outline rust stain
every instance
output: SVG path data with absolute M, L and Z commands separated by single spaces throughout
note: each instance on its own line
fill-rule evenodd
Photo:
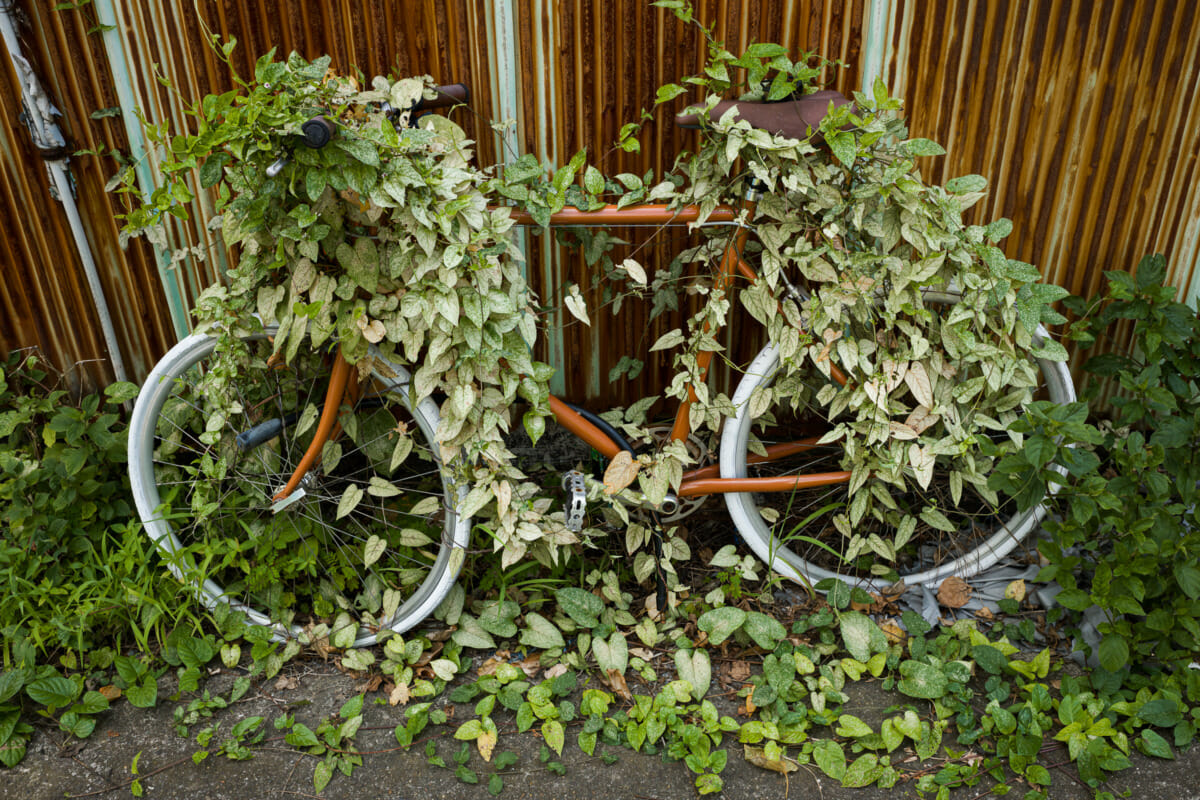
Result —
M 1190 0 L 1118 0 L 1101 4 L 1080 0 L 977 3 L 966 0 L 891 0 L 895 11 L 886 74 L 906 102 L 913 134 L 943 142 L 950 155 L 921 164 L 927 177 L 938 181 L 973 172 L 990 177 L 990 191 L 971 219 L 1012 218 L 1015 231 L 1005 245 L 1008 255 L 1040 266 L 1046 279 L 1086 295 L 1099 289 L 1106 269 L 1132 268 L 1145 252 L 1166 252 L 1171 284 L 1186 289 L 1200 260 L 1200 198 L 1197 194 L 1200 112 L 1200 20 Z M 258 56 L 273 47 L 313 57 L 329 53 L 338 69 L 432 75 L 440 82 L 465 81 L 473 88 L 472 111 L 456 112 L 486 166 L 500 161 L 495 138 L 483 122 L 493 116 L 494 68 L 485 27 L 500 0 L 344 0 L 317 4 L 303 0 L 130 0 L 120 5 L 137 90 L 152 118 L 186 126 L 185 102 L 232 87 L 229 70 L 203 41 L 207 31 L 240 41 L 230 61 L 239 74 L 249 75 Z M 642 152 L 630 155 L 612 147 L 620 126 L 652 106 L 657 86 L 699 69 L 703 43 L 699 33 L 641 0 L 535 0 L 515 4 L 521 147 L 555 163 L 583 147 L 606 173 L 664 171 L 694 139 L 668 122 L 685 98 L 646 124 Z M 0 116 L 0 248 L 6 280 L 0 288 L 0 347 L 40 346 L 59 367 L 81 364 L 72 380 L 91 387 L 111 380 L 103 343 L 66 223 L 24 129 L 8 114 Z M 126 201 L 103 193 L 116 164 L 105 154 L 72 158 L 82 213 L 129 371 L 140 376 L 174 340 L 153 252 L 139 243 L 121 251 L 114 218 Z M 117 105 L 107 58 L 88 9 L 53 11 L 51 3 L 18 0 L 28 23 L 22 44 L 63 113 L 62 124 L 76 148 L 104 154 L 129 148 L 120 117 L 92 118 L 92 112 Z M 859 87 L 867 0 L 696 0 L 696 11 L 731 48 L 766 40 L 840 59 L 849 66 L 825 79 L 845 92 Z M 622 354 L 640 351 L 695 310 L 685 295 L 678 310 L 651 320 L 649 304 L 629 300 L 619 316 L 597 313 L 592 330 L 566 323 L 563 358 L 568 396 L 602 405 L 623 403 L 659 385 L 672 367 L 666 357 L 654 357 L 637 380 L 608 382 L 608 372 Z M 535 288 L 547 305 L 557 304 L 566 283 L 593 284 L 588 267 L 534 236 L 528 257 Z M 205 247 L 214 258 L 178 266 L 189 300 L 219 277 L 220 241 L 202 224 L 212 212 L 209 198 L 200 219 L 172 230 L 177 245 Z M 633 243 L 613 253 L 618 260 L 635 251 L 649 270 L 667 269 L 678 242 L 645 246 L 644 232 L 630 228 L 613 232 Z M 15 79 L 6 61 L 0 73 L 0 104 L 16 109 Z M 154 81 L 154 65 L 180 89 L 175 95 Z M 726 344 L 740 353 L 755 343 L 731 339 Z M 601 286 L 592 295 L 597 304 L 607 299 Z

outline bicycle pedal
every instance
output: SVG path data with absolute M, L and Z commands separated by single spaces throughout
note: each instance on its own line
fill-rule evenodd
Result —
M 567 494 L 565 505 L 565 525 L 571 532 L 578 532 L 582 530 L 586 507 L 586 485 L 583 473 L 576 470 L 571 470 L 564 474 L 562 485 Z
M 301 499 L 306 495 L 306 491 L 302 488 L 298 488 L 289 495 L 279 500 L 272 504 L 271 509 L 272 513 L 278 513 Z

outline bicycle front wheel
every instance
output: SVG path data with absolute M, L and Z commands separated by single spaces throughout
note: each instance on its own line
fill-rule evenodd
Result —
M 329 355 L 303 352 L 286 365 L 271 359 L 273 328 L 263 333 L 232 341 L 240 368 L 226 380 L 212 380 L 217 337 L 197 333 L 182 340 L 156 365 L 139 394 L 130 424 L 129 457 L 132 491 L 143 526 L 177 577 L 193 586 L 205 607 L 226 604 L 245 614 L 250 623 L 270 627 L 278 640 L 299 636 L 310 625 L 329 623 L 331 642 L 347 642 L 353 626 L 353 647 L 372 645 L 381 631 L 404 632 L 427 617 L 450 591 L 463 562 L 471 522 L 455 512 L 467 488 L 454 489 L 441 462 L 435 438 L 439 414 L 431 398 L 413 406 L 409 396 L 409 373 L 402 367 L 376 358 L 374 372 L 360 383 L 355 401 L 346 400 L 338 417 L 342 433 L 325 445 L 320 458 L 282 509 L 272 499 L 285 484 L 314 436 L 330 373 Z
M 907 492 L 887 485 L 888 501 L 903 513 L 914 516 L 932 507 L 948 521 L 954 532 L 920 523 L 892 563 L 885 563 L 874 553 L 847 554 L 847 536 L 836 528 L 835 517 L 846 512 L 852 502 L 846 482 L 784 491 L 726 493 L 728 510 L 740 534 L 762 560 L 782 576 L 810 585 L 831 577 L 878 592 L 886 587 L 897 577 L 907 585 L 925 585 L 936 589 L 947 576 L 971 577 L 993 566 L 1039 526 L 1046 513 L 1042 505 L 1021 512 L 1013 501 L 1001 496 L 997 504 L 964 483 L 956 503 L 948 476 L 939 463 L 925 489 L 910 479 Z M 831 424 L 808 409 L 794 410 L 785 400 L 753 416 L 751 397 L 760 387 L 771 387 L 779 373 L 779 349 L 770 344 L 757 355 L 737 387 L 733 400 L 737 413 L 726 421 L 720 448 L 721 477 L 734 478 L 826 474 L 844 470 L 842 444 L 815 444 Z M 1070 374 L 1064 363 L 1035 359 L 1041 382 L 1036 397 L 1062 404 L 1076 399 Z M 882 520 L 865 517 L 852 533 L 866 539 L 874 535 L 884 542 L 895 540 L 897 531 Z M 811 442 L 803 447 L 792 447 L 786 456 L 764 460 L 753 453 L 777 443 Z M 958 296 L 948 295 L 940 302 L 952 304 Z M 1040 326 L 1037 337 L 1049 336 Z

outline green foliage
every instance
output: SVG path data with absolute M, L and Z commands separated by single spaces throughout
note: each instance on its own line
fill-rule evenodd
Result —
M 828 422 L 822 441 L 842 447 L 841 468 L 850 471 L 849 504 L 829 510 L 830 535 L 820 543 L 833 554 L 832 567 L 862 560 L 878 574 L 895 565 L 917 529 L 954 530 L 943 514 L 970 492 L 992 508 L 999 502 L 987 479 L 998 459 L 1020 450 L 1020 437 L 1006 433 L 1040 382 L 1033 357 L 1064 360 L 1067 351 L 1053 339 L 1034 337 L 1040 323 L 1064 321 L 1048 307 L 1068 292 L 1042 283 L 1035 267 L 1007 258 L 997 246 L 1013 227 L 1006 219 L 987 225 L 966 225 L 963 214 L 981 198 L 987 182 L 977 175 L 956 178 L 942 187 L 925 183 L 917 170 L 917 158 L 943 153 L 932 141 L 908 138 L 898 102 L 878 83 L 869 94 L 856 93 L 853 105 L 832 108 L 811 137 L 794 139 L 755 129 L 731 112 L 705 127 L 701 148 L 676 160 L 677 185 L 662 193 L 671 203 L 699 205 L 701 222 L 721 203 L 736 207 L 752 187 L 763 193 L 751 220 L 756 234 L 745 254 L 755 262 L 761 280 L 740 290 L 740 302 L 779 348 L 782 367 L 770 388 L 751 400 L 756 418 L 769 409 L 797 409 Z M 730 52 L 701 25 L 708 47 L 703 72 L 682 81 L 701 93 L 691 107 L 703 122 L 718 102 L 739 91 L 743 100 L 776 100 L 812 93 L 828 62 L 807 53 L 794 60 L 779 44 L 755 43 L 739 55 Z M 677 347 L 678 374 L 666 393 L 681 400 L 698 380 L 700 354 L 722 349 L 712 333 L 731 311 L 731 298 L 720 284 L 711 286 L 702 309 L 662 347 Z M 727 397 L 702 393 L 691 409 L 691 424 L 717 430 L 731 405 Z M 683 260 L 716 264 L 727 232 L 713 227 L 701 229 L 715 238 L 684 254 Z M 670 482 L 670 453 L 639 476 L 647 496 L 656 497 Z M 929 499 L 908 507 L 891 498 L 926 489 L 937 479 L 948 480 L 948 503 Z M 662 3 L 682 21 L 697 24 L 690 3 Z M 685 90 L 676 84 L 661 90 L 655 103 L 666 103 Z M 835 365 L 850 378 L 843 386 L 830 379 Z M 958 293 L 955 305 L 943 305 L 938 293 Z M 674 284 L 654 287 L 660 292 L 678 291 Z
M 329 74 L 329 57 L 309 62 L 294 54 L 279 62 L 272 51 L 258 61 L 253 78 L 227 94 L 207 96 L 190 108 L 196 132 L 170 136 L 164 126 L 148 133 L 165 147 L 164 184 L 126 216 L 126 231 L 166 244 L 165 223 L 172 216 L 186 218 L 198 192 L 214 193 L 224 242 L 237 248 L 238 260 L 223 285 L 209 287 L 197 302 L 197 316 L 223 338 L 198 390 L 208 401 L 209 422 L 240 406 L 235 386 L 247 363 L 233 337 L 262 325 L 278 325 L 274 349 L 288 364 L 331 341 L 364 374 L 381 359 L 411 367 L 413 401 L 434 397 L 441 410 L 437 437 L 444 463 L 470 491 L 459 510 L 465 517 L 488 513 L 493 543 L 506 567 L 528 554 L 548 564 L 578 538 L 532 499 L 537 491 L 513 467 L 502 437 L 514 425 L 510 410 L 520 401 L 529 406 L 522 422 L 535 442 L 544 428 L 551 368 L 530 358 L 537 330 L 533 296 L 522 277 L 521 258 L 509 233 L 514 224 L 508 208 L 488 209 L 489 198 L 519 193 L 534 217 L 545 216 L 565 204 L 584 155 L 556 171 L 547 183 L 542 165 L 519 162 L 498 178 L 472 165 L 470 141 L 448 118 L 432 114 L 408 128 L 409 106 L 431 93 L 431 79 L 376 77 L 368 88 Z M 322 148 L 300 146 L 300 126 L 319 113 L 336 128 L 332 140 Z M 346 515 L 372 487 L 348 487 L 338 514 Z M 224 458 L 201 465 L 214 480 L 222 474 Z M 206 496 L 194 492 L 191 514 L 203 517 Z M 268 168 L 284 154 L 291 159 L 278 175 L 268 175 Z M 175 255 L 203 257 L 202 252 L 180 251 Z
M 1112 399 L 1112 421 L 1090 421 L 1085 402 L 1059 408 L 1036 402 L 1013 429 L 1024 436 L 1026 446 L 1003 460 L 992 484 L 1029 505 L 1055 490 L 1058 515 L 1045 523 L 1051 537 L 1040 546 L 1049 563 L 1038 580 L 1057 580 L 1063 587 L 1057 602 L 1077 612 L 1096 605 L 1106 614 L 1096 655 L 1103 670 L 1123 673 L 1135 665 L 1177 666 L 1196 659 L 1200 637 L 1200 454 L 1196 445 L 1200 438 L 1200 320 L 1193 309 L 1175 301 L 1175 289 L 1164 285 L 1165 261 L 1162 256 L 1147 256 L 1134 273 L 1108 272 L 1106 292 L 1087 305 L 1075 300 L 1074 309 L 1085 316 L 1075 325 L 1073 334 L 1085 346 L 1101 343 L 1116 325 L 1132 325 L 1134 353 L 1107 352 L 1087 360 L 1084 369 L 1120 390 Z
M 5 535 L 0 540 L 0 622 L 3 671 L 0 675 L 0 763 L 11 767 L 22 760 L 31 727 L 22 716 L 32 710 L 54 721 L 61 731 L 81 739 L 90 735 L 110 700 L 96 691 L 84 690 L 84 677 L 123 663 L 117 652 L 127 644 L 148 651 L 178 614 L 174 596 L 156 586 L 159 570 L 138 524 L 130 522 L 128 476 L 124 467 L 126 435 L 120 408 L 137 390 L 130 384 L 113 384 L 104 393 L 87 395 L 76 401 L 32 352 L 9 352 L 0 366 L 0 516 Z
M 137 391 L 131 384 L 116 384 L 101 394 L 88 395 L 76 403 L 31 352 L 9 352 L 0 370 L 0 523 L 6 532 L 0 544 L 0 574 L 4 579 L 0 598 L 0 625 L 4 626 L 6 661 L 12 661 L 7 642 L 26 638 L 43 657 L 54 658 L 66 650 L 78 655 L 131 632 L 141 642 L 164 609 L 141 605 L 139 595 L 152 599 L 151 574 L 137 524 L 127 523 L 131 515 L 125 460 L 125 433 L 119 407 Z

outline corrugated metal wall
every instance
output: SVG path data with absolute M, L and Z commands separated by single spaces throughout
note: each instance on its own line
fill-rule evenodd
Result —
M 19 88 L 7 54 L 0 61 L 0 239 L 0 261 L 5 279 L 0 283 L 0 350 L 39 345 L 53 364 L 67 373 L 72 386 L 93 386 L 111 381 L 113 376 L 99 322 L 62 206 L 50 194 L 50 182 L 40 157 L 18 117 L 21 107 Z M 100 38 L 88 33 L 95 21 L 79 13 L 64 14 L 47 11 L 48 4 L 40 3 L 36 9 L 22 7 L 25 24 L 20 31 L 22 51 L 38 73 L 43 85 L 62 113 L 60 124 L 73 147 L 83 150 L 110 152 L 128 147 L 118 118 L 91 116 L 117 103 Z M 161 353 L 169 340 L 156 315 L 139 313 L 135 305 L 155 304 L 160 293 L 155 268 L 146 251 L 136 250 L 122 255 L 117 244 L 116 204 L 102 191 L 114 168 L 111 159 L 81 155 L 70 160 L 83 220 L 114 315 L 114 322 L 129 372 L 141 375 L 150 367 L 147 359 Z
M 1200 26 L 1192 2 L 1045 0 L 1010 2 L 886 0 L 702 0 L 696 10 L 734 50 L 752 41 L 778 41 L 794 49 L 813 49 L 849 64 L 833 84 L 848 92 L 876 70 L 907 100 L 913 132 L 946 143 L 951 155 L 925 165 L 927 176 L 939 180 L 968 172 L 990 175 L 993 189 L 978 211 L 982 218 L 1011 217 L 1016 225 L 1007 253 L 1041 266 L 1047 278 L 1079 293 L 1093 290 L 1105 269 L 1131 267 L 1146 251 L 1167 251 L 1173 283 L 1185 288 L 1196 271 L 1200 195 L 1195 194 Z M 367 75 L 395 69 L 472 85 L 479 119 L 510 115 L 519 121 L 514 145 L 557 163 L 584 145 L 607 173 L 667 168 L 685 138 L 660 121 L 651 123 L 637 156 L 610 150 L 620 125 L 651 105 L 657 85 L 697 69 L 702 49 L 697 34 L 641 0 L 464 0 L 307 2 L 300 0 L 96 0 L 78 10 L 53 10 L 51 2 L 17 0 L 27 19 L 21 45 L 64 112 L 63 126 L 80 149 L 129 152 L 138 146 L 119 116 L 91 116 L 130 98 L 153 118 L 185 125 L 184 102 L 231 86 L 227 69 L 204 43 L 205 30 L 239 40 L 232 65 L 244 75 L 270 46 L 314 57 L 328 52 L 341 70 L 355 64 Z M 6 59 L 0 69 L 0 219 L 5 280 L 0 288 L 0 349 L 39 344 L 59 366 L 86 362 L 75 375 L 86 384 L 110 380 L 99 329 L 67 229 L 26 133 L 16 121 L 15 81 Z M 213 280 L 222 254 L 201 223 L 173 231 L 177 243 L 205 247 L 214 257 L 204 265 L 188 260 L 167 271 L 164 293 L 157 256 L 142 244 L 120 253 L 113 214 L 121 205 L 101 191 L 115 164 L 108 157 L 85 156 L 72 159 L 85 219 L 129 372 L 140 377 L 175 338 L 188 305 L 200 288 Z M 679 319 L 647 325 L 646 309 L 630 306 L 615 320 L 598 313 L 591 331 L 575 324 L 551 336 L 550 356 L 563 366 L 566 395 L 613 403 L 641 394 L 661 362 L 632 384 L 609 385 L 607 371 L 624 350 L 643 347 Z M 591 283 L 581 264 L 555 259 L 536 241 L 530 248 L 530 278 L 548 301 L 568 282 Z M 467 114 L 459 120 L 478 141 L 482 163 L 504 160 L 495 136 Z M 883 22 L 877 51 L 867 44 L 871 16 Z M 154 81 L 154 65 L 182 91 L 174 96 Z
M 944 143 L 949 155 L 930 165 L 926 176 L 938 180 L 975 172 L 990 177 L 990 193 L 979 209 L 984 218 L 1010 217 L 1015 229 L 1005 247 L 1009 256 L 1039 265 L 1046 280 L 1087 296 L 1103 286 L 1103 270 L 1132 269 L 1147 252 L 1168 253 L 1171 284 L 1186 290 L 1197 271 L 1200 194 L 1196 192 L 1200 117 L 1200 9 L 1193 0 L 1030 0 L 978 3 L 955 0 L 895 0 L 888 69 L 891 87 L 906 98 L 913 132 Z

